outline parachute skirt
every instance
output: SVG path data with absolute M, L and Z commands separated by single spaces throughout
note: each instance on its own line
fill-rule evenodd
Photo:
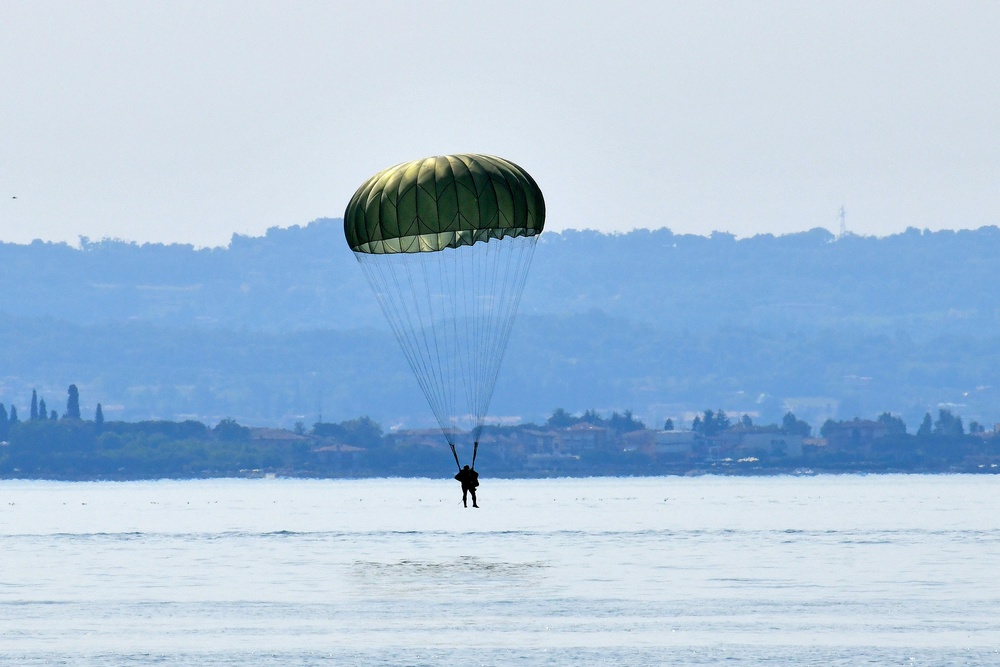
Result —
M 489 228 L 485 229 L 439 232 L 428 233 L 363 242 L 355 250 L 356 254 L 384 254 L 436 252 L 448 248 L 457 248 L 491 240 L 511 237 L 535 235 L 537 230 L 530 228 Z

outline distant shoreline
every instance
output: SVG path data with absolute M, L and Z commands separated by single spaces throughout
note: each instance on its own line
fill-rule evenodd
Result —
M 642 474 L 594 474 L 510 475 L 506 474 L 490 475 L 488 471 L 480 473 L 484 482 L 491 480 L 518 481 L 572 479 L 644 479 L 710 477 L 725 478 L 778 477 L 796 478 L 863 476 L 981 476 L 1000 475 L 1000 469 L 981 471 L 959 470 L 919 471 L 895 470 L 869 471 L 871 470 L 812 470 L 805 472 L 773 471 L 769 472 L 705 471 L 682 473 Z M 372 475 L 360 476 L 229 475 L 222 476 L 160 477 L 125 477 L 119 478 L 103 477 L 83 478 L 31 477 L 5 476 L 0 478 L 0 489 L 5 482 L 119 483 L 170 481 L 247 480 L 322 481 L 407 480 L 436 480 L 451 481 L 452 470 L 443 470 L 441 476 L 429 476 L 425 474 L 381 476 Z

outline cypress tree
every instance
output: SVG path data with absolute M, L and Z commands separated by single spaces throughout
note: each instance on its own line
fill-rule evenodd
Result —
M 79 395 L 78 389 L 75 384 L 71 384 L 68 389 L 68 398 L 65 418 L 70 419 L 80 419 Z
M 932 429 L 933 425 L 932 420 L 930 413 L 925 413 L 925 415 L 920 427 L 919 427 L 916 435 L 919 437 L 929 437 L 932 433 Z
M 30 420 L 38 420 L 38 399 L 36 390 L 33 389 L 32 394 L 30 409 Z

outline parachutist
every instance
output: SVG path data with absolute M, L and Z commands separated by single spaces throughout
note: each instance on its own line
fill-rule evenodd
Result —
M 478 508 L 476 493 L 476 488 L 479 484 L 478 480 L 479 474 L 467 464 L 456 474 L 455 479 L 461 482 L 463 497 L 463 506 L 468 508 L 467 499 L 468 494 L 471 493 L 474 508 Z
M 469 482 L 463 481 L 464 497 L 472 489 L 474 507 L 478 507 L 475 496 L 476 441 L 468 472 L 463 471 L 452 440 L 458 426 L 456 415 L 468 416 L 475 439 L 481 434 L 537 240 L 544 228 L 545 206 L 543 195 L 534 179 L 517 164 L 496 156 L 474 154 L 438 155 L 393 166 L 370 177 L 353 195 L 344 213 L 344 237 L 357 259 L 453 453 L 460 475 L 473 475 Z

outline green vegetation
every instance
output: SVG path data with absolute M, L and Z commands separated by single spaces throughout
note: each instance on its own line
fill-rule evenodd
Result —
M 789 409 L 812 423 L 891 411 L 916 427 L 925 413 L 950 406 L 969 421 L 990 425 L 1000 406 L 1000 291 L 988 289 L 1000 269 L 1000 229 L 988 227 L 960 232 L 911 229 L 889 237 L 835 236 L 824 230 L 740 239 L 722 233 L 703 238 L 660 229 L 608 235 L 584 230 L 541 235 L 490 413 L 543 423 L 549 406 L 600 407 L 604 414 L 630 406 L 649 425 L 707 405 L 768 423 L 779 421 Z M 66 385 L 47 385 L 48 378 L 75 378 L 82 392 L 81 414 L 91 418 L 95 407 L 85 396 L 101 396 L 106 420 L 196 419 L 212 425 L 228 415 L 243 423 L 310 424 L 320 412 L 340 420 L 364 413 L 384 424 L 426 424 L 426 403 L 396 347 L 375 300 L 356 298 L 369 290 L 337 220 L 319 220 L 304 226 L 270 230 L 260 239 L 236 235 L 225 249 L 82 239 L 80 249 L 53 243 L 0 244 L 0 278 L 7 287 L 0 313 L 0 368 L 4 368 L 4 392 L 18 397 L 22 418 L 29 418 L 27 398 L 36 386 L 50 413 Z M 36 284 L 46 284 L 45 299 L 37 298 Z
M 576 416 L 558 407 L 543 425 L 490 426 L 483 430 L 477 467 L 493 476 L 684 474 L 696 473 L 757 474 L 800 472 L 1000 472 L 1000 435 L 973 422 L 966 431 L 961 418 L 948 409 L 938 409 L 936 419 L 927 412 L 916 434 L 910 434 L 900 417 L 884 412 L 875 420 L 826 421 L 814 438 L 811 426 L 788 411 L 779 424 L 755 425 L 748 414 L 734 421 L 722 410 L 707 410 L 695 417 L 688 431 L 650 431 L 627 410 L 604 417 L 593 409 Z M 194 420 L 104 421 L 99 404 L 93 421 L 71 416 L 45 416 L 36 393 L 39 408 L 34 419 L 18 421 L 15 408 L 0 407 L 0 477 L 80 480 L 282 475 L 311 477 L 440 476 L 450 472 L 450 454 L 440 433 L 433 430 L 384 432 L 380 424 L 366 416 L 337 423 L 318 422 L 308 431 L 300 422 L 294 430 L 247 427 L 228 417 L 211 427 Z M 69 407 L 80 395 L 71 385 Z

